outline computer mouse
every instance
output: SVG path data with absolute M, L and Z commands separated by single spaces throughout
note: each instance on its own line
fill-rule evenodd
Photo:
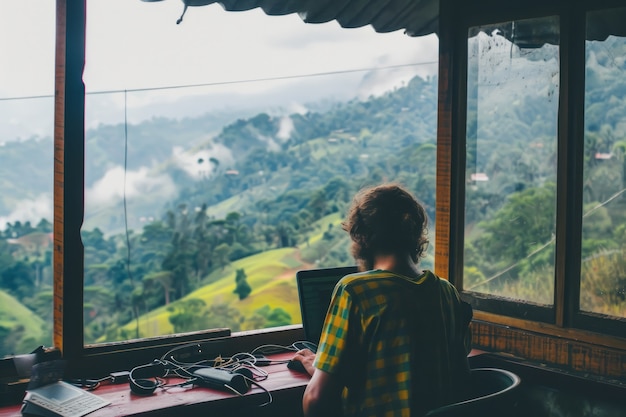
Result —
M 244 367 L 240 367 L 240 368 L 234 370 L 233 373 L 235 373 L 240 374 L 249 379 L 253 379 L 255 377 L 254 376 L 253 372 L 249 369 Z
M 292 359 L 287 364 L 287 368 L 298 372 L 308 374 L 302 362 Z

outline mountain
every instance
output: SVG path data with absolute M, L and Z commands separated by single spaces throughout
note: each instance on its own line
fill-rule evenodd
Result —
M 0 357 L 12 353 L 17 354 L 32 351 L 39 341 L 42 339 L 45 327 L 44 321 L 14 297 L 0 289 L 0 338 L 4 341 L 0 353 Z
M 382 164 L 389 155 L 390 149 L 427 142 L 435 143 L 437 78 L 424 80 L 417 77 L 405 85 L 380 96 L 308 107 L 325 109 L 321 111 L 262 113 L 232 120 L 233 112 L 216 112 L 178 119 L 155 118 L 136 124 L 102 125 L 86 130 L 86 159 L 85 176 L 86 198 L 85 229 L 97 227 L 108 234 L 118 233 L 126 228 L 139 229 L 149 219 L 162 218 L 164 211 L 184 202 L 192 207 L 204 204 L 211 206 L 234 204 L 228 209 L 235 209 L 296 187 L 313 187 L 322 185 L 335 175 L 350 176 L 365 173 L 362 162 L 364 157 Z M 52 138 L 34 137 L 28 140 L 6 142 L 0 156 L 0 218 L 11 222 L 12 208 L 18 207 L 20 215 L 32 211 L 33 222 L 42 217 L 52 218 L 51 203 L 44 210 L 46 200 L 51 202 Z M 338 163 L 330 169 L 319 170 L 317 165 L 331 156 Z M 329 143 L 333 153 L 322 151 Z M 232 198 L 238 195 L 241 203 L 233 203 Z M 290 182 L 286 181 L 285 171 L 289 171 Z
M 292 323 L 297 319 L 293 285 L 285 282 L 297 268 L 352 264 L 347 237 L 339 225 L 353 194 L 365 185 L 389 181 L 401 182 L 421 199 L 431 220 L 430 230 L 434 232 L 436 167 L 437 78 L 414 78 L 405 84 L 378 96 L 361 97 L 291 112 L 269 110 L 231 119 L 227 114 L 210 113 L 179 119 L 157 118 L 134 124 L 100 125 L 86 133 L 86 212 L 82 235 L 85 247 L 85 337 L 87 342 L 123 340 L 137 336 L 138 323 L 141 335 L 224 326 L 236 329 Z M 555 64 L 547 54 L 524 51 L 515 68 L 525 73 L 525 82 L 488 71 L 473 75 L 468 84 L 467 173 L 483 174 L 465 188 L 466 265 L 469 284 L 498 273 L 529 253 L 528 245 L 551 243 L 554 202 L 558 79 L 550 70 Z M 618 117 L 626 107 L 622 91 L 626 84 L 610 53 L 598 47 L 590 58 L 584 158 L 586 177 L 584 200 L 585 207 L 602 207 L 586 220 L 583 254 L 594 260 L 598 250 L 615 247 L 620 238 L 611 234 L 624 228 L 623 200 L 610 200 L 622 184 L 624 122 Z M 45 262 L 50 252 L 33 252 L 19 259 L 9 240 L 33 233 L 50 233 L 50 223 L 12 224 L 5 230 L 0 253 L 1 286 L 31 310 L 44 313 L 51 289 L 51 269 Z M 4 144 L 8 151 L 0 156 L 4 209 L 25 198 L 35 206 L 51 182 L 37 180 L 50 175 L 50 140 L 36 138 Z M 493 294 L 504 284 L 535 301 L 534 282 L 550 282 L 541 274 L 550 269 L 550 253 L 548 249 L 494 283 Z M 518 212 L 532 217 L 534 228 L 519 220 Z M 422 265 L 432 266 L 432 245 Z M 18 186 L 32 180 L 32 190 Z
M 335 104 L 325 111 L 273 115 L 261 113 L 249 118 L 241 118 L 216 131 L 213 115 L 177 120 L 156 119 L 127 127 L 128 141 L 122 140 L 124 126 L 103 126 L 87 133 L 86 204 L 85 228 L 97 227 L 109 234 L 122 231 L 126 220 L 130 229 L 140 228 L 148 219 L 159 219 L 165 211 L 185 204 L 191 207 L 210 206 L 213 215 L 225 215 L 227 211 L 240 210 L 247 205 L 271 198 L 293 188 L 321 186 L 334 176 L 364 175 L 363 158 L 373 157 L 367 162 L 384 163 L 394 148 L 416 147 L 423 143 L 434 143 L 436 124 L 436 78 L 425 80 L 415 78 L 405 86 L 378 97 Z M 126 192 L 128 218 L 122 217 L 124 192 Z M 331 170 L 318 170 L 319 163 L 333 165 Z M 122 168 L 125 153 L 128 161 L 126 171 Z M 321 151 L 330 144 L 331 152 Z

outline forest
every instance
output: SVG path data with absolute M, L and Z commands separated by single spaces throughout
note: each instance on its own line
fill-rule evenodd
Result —
M 409 83 L 377 97 L 334 104 L 326 109 L 279 116 L 263 113 L 236 120 L 218 129 L 211 115 L 181 120 L 155 119 L 135 125 L 101 126 L 86 132 L 87 158 L 86 187 L 92 186 L 123 155 L 117 144 L 124 129 L 139 139 L 126 148 L 131 171 L 150 165 L 150 176 L 172 178 L 177 192 L 169 200 L 157 189 L 129 201 L 128 219 L 116 208 L 87 206 L 82 236 L 85 249 L 84 294 L 85 344 L 101 343 L 213 328 L 226 328 L 237 331 L 300 323 L 294 275 L 298 269 L 352 264 L 347 237 L 340 224 L 352 196 L 362 187 L 387 181 L 399 182 L 415 193 L 428 210 L 431 246 L 421 266 L 432 269 L 434 241 L 437 101 L 437 78 L 413 78 Z M 466 198 L 465 282 L 468 289 L 550 306 L 553 280 L 556 176 L 554 168 L 556 149 L 548 135 L 556 123 L 555 110 L 536 105 L 538 92 L 525 92 L 521 105 L 505 114 L 510 136 L 491 138 L 488 131 L 502 131 L 503 118 L 494 118 L 481 125 L 481 162 L 468 158 L 468 168 L 488 173 L 489 181 L 468 184 Z M 626 187 L 626 83 L 624 59 L 616 63 L 614 56 L 626 57 L 626 42 L 618 41 L 598 46 L 588 73 L 584 162 L 585 172 L 581 309 L 619 317 L 626 317 Z M 47 218 L 35 223 L 10 222 L 0 233 L 0 355 L 26 352 L 51 343 L 52 285 L 52 225 Z M 173 161 L 172 149 L 182 138 L 192 161 L 191 170 Z M 32 161 L 44 160 L 39 149 L 32 147 Z M 500 167 L 510 165 L 520 168 L 513 173 Z M 282 134 L 287 121 L 290 135 Z M 46 169 L 47 161 L 36 168 Z

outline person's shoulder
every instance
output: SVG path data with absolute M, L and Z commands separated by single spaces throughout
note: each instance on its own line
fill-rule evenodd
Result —
M 462 300 L 458 291 L 454 285 L 448 280 L 442 278 L 429 271 L 437 281 L 445 296 L 449 300 L 454 300 L 454 304 L 460 306 L 461 311 L 463 316 L 466 317 L 466 321 L 468 322 L 472 319 L 473 315 L 473 309 L 470 304 Z
M 454 287 L 454 285 L 447 279 L 441 277 L 437 275 L 433 272 L 429 270 L 424 270 L 424 274 L 427 274 L 431 276 L 443 285 L 446 285 Z
M 448 280 L 440 277 L 431 271 L 425 269 L 424 273 L 429 275 L 432 280 L 433 281 L 439 283 L 440 287 L 441 287 L 445 290 L 453 293 L 458 294 L 458 292 L 455 286 Z
M 379 276 L 382 276 L 384 271 L 376 270 L 367 270 L 369 271 L 364 271 L 352 273 L 344 276 L 339 282 L 343 284 L 357 283 L 366 280 Z
M 367 270 L 369 271 L 358 272 L 350 274 L 345 276 L 339 281 L 339 285 L 346 287 L 355 287 L 363 285 L 370 285 L 375 282 L 381 279 L 389 278 L 393 276 L 390 272 L 382 270 Z

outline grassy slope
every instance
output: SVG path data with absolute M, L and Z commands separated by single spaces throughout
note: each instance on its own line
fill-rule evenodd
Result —
M 18 325 L 23 326 L 25 330 L 25 334 L 38 340 L 42 337 L 42 328 L 44 324 L 43 320 L 37 316 L 30 310 L 13 297 L 5 292 L 0 290 L 0 326 L 9 328 L 13 328 Z
M 295 278 L 296 270 L 314 267 L 299 260 L 299 248 L 280 248 L 237 260 L 222 270 L 213 272 L 206 280 L 212 283 L 202 287 L 186 296 L 185 299 L 201 299 L 208 305 L 218 302 L 226 304 L 238 310 L 243 317 L 250 317 L 255 311 L 268 304 L 271 308 L 281 307 L 292 317 L 292 323 L 300 323 L 301 321 Z M 165 306 L 139 317 L 141 337 L 150 337 L 165 334 L 171 334 L 174 330 L 168 319 L 169 313 Z M 329 224 L 338 225 L 341 220 L 340 214 L 336 213 L 325 217 L 315 224 L 314 231 L 309 237 L 309 243 L 319 241 Z M 239 300 L 237 295 L 233 292 L 235 288 L 235 275 L 237 269 L 244 269 L 247 276 L 247 280 L 252 289 L 250 296 L 243 300 Z M 129 331 L 135 331 L 135 322 L 126 325 L 125 329 Z

